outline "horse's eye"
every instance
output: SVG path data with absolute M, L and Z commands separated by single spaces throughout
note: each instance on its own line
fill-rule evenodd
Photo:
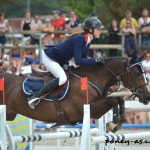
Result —
M 139 77 L 141 74 L 141 72 L 136 72 L 133 74 L 137 77 Z

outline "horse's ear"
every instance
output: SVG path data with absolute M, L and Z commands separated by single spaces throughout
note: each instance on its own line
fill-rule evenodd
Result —
M 130 63 L 131 64 L 137 63 L 142 61 L 147 53 L 147 52 L 148 51 L 144 52 L 144 54 L 138 58 L 139 57 L 136 58 L 131 57 L 133 58 L 131 58 Z

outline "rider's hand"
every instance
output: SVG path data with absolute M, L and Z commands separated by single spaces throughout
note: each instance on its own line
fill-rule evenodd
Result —
M 97 57 L 96 59 L 95 57 L 95 62 L 98 63 L 105 64 L 105 58 L 103 57 Z

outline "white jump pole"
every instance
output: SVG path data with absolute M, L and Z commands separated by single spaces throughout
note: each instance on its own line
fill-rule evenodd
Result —
M 95 121 L 96 126 L 99 130 L 100 131 L 100 135 L 105 135 L 105 128 L 104 121 L 104 117 L 103 115 L 100 119 L 96 119 L 96 123 Z M 105 144 L 103 143 L 100 143 L 96 144 L 96 150 L 104 150 Z
M 88 104 L 84 105 L 84 116 L 83 120 L 82 133 L 81 141 L 80 150 L 91 150 L 91 142 L 90 127 L 90 106 L 91 105 Z
M 4 146 L 1 140 L 0 142 L 0 150 L 5 150 Z
M 1 145 L 4 145 L 0 147 L 2 148 L 0 149 L 2 149 L 6 150 L 7 148 L 7 139 L 5 130 L 6 122 L 6 106 L 4 105 L 0 105 L 0 137 Z

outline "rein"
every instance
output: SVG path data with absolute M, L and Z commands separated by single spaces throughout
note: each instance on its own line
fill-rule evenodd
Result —
M 112 73 L 110 74 L 114 74 L 112 75 L 115 76 L 117 80 L 118 82 L 119 80 L 119 85 L 117 89 L 116 90 L 116 91 L 114 91 L 108 94 L 109 95 L 114 92 L 116 92 L 119 88 L 120 86 L 120 84 L 121 80 L 123 84 L 130 90 L 131 90 L 132 94 L 130 97 L 134 95 L 135 97 L 141 94 L 139 93 L 138 88 L 139 88 L 143 86 L 147 85 L 147 83 L 145 83 L 139 86 L 135 87 L 133 85 L 133 80 L 132 82 L 130 73 L 131 69 L 133 66 L 131 66 L 127 65 L 127 69 L 119 74 L 120 75 L 116 75 L 108 66 L 104 64 L 104 65 L 107 69 L 108 70 Z M 125 72 L 127 76 L 127 80 L 131 81 L 128 83 L 131 83 L 131 85 L 127 84 L 123 81 L 121 79 L 121 75 L 124 74 Z M 143 73 L 145 72 L 143 71 L 142 71 Z M 128 60 L 127 61 L 128 63 Z
M 99 87 L 95 84 L 89 81 L 88 80 L 88 84 L 95 88 L 99 93 L 100 97 L 104 95 L 102 95 L 102 90 L 99 88 L 101 87 Z M 79 79 L 83 78 L 79 76 L 71 71 L 70 70 L 69 74 Z

